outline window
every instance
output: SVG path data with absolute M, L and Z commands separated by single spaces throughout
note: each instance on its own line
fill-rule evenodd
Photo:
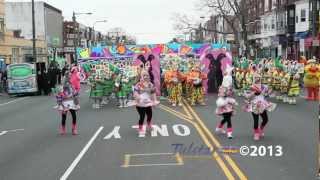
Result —
M 74 45 L 74 41 L 72 40 L 68 40 L 67 42 L 67 46 L 73 46 Z
M 3 17 L 1 17 L 0 20 L 0 32 L 4 32 L 5 28 L 5 21 Z
M 12 61 L 13 65 L 14 63 L 18 63 L 19 55 L 19 48 L 12 48 Z
M 275 22 L 273 18 L 272 21 L 272 29 L 275 29 Z
M 306 22 L 306 11 L 307 10 L 303 9 L 301 11 L 301 17 L 300 21 L 302 22 Z
M 295 17 L 294 16 L 294 10 L 292 8 L 289 12 L 290 19 L 291 18 Z
M 2 18 L 4 17 L 0 18 L 0 39 L 3 40 L 4 38 L 5 27 L 4 18 Z

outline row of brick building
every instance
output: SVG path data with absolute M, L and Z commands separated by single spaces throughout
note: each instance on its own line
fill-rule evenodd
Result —
M 250 56 L 255 58 L 283 56 L 292 59 L 297 59 L 302 55 L 309 57 L 315 56 L 320 57 L 319 44 L 320 37 L 319 22 L 320 13 L 319 15 L 320 0 L 243 0 L 242 3 L 245 3 L 245 7 L 247 8 L 247 16 L 245 19 L 245 24 L 247 31 L 247 49 Z M 204 32 L 200 34 L 204 34 L 203 40 L 208 41 L 213 41 L 233 43 L 235 42 L 233 31 L 224 18 L 220 15 L 213 15 L 204 25 L 205 29 L 209 29 L 220 32 Z M 238 31 L 240 38 L 241 36 L 241 28 L 238 21 L 239 26 Z M 234 18 L 231 16 L 227 18 Z M 223 32 L 227 34 L 218 33 Z
M 37 1 L 35 4 L 35 15 L 36 35 L 35 33 L 36 40 L 37 62 L 48 62 L 49 57 L 58 56 L 65 56 L 68 60 L 72 61 L 74 54 L 74 40 L 79 41 L 78 46 L 83 47 L 89 47 L 96 44 L 104 42 L 107 37 L 100 32 L 93 29 L 93 27 L 89 27 L 76 22 L 65 21 L 61 10 L 41 1 Z M 32 41 L 33 37 L 32 28 L 32 6 L 31 2 L 5 2 L 4 0 L 0 0 L 0 60 L 5 61 L 6 64 L 26 62 L 33 62 L 32 49 Z

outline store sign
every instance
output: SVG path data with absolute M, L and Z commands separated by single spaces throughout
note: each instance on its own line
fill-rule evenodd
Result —
M 74 48 L 72 47 L 64 47 L 64 52 L 74 52 Z

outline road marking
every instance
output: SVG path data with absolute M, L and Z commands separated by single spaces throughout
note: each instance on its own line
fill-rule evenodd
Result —
M 128 154 L 126 154 L 125 157 L 124 165 L 121 167 L 127 168 L 129 166 L 130 162 L 130 155 Z
M 183 109 L 184 111 L 190 119 L 194 119 L 192 115 L 191 114 L 183 104 Z
M 96 132 L 86 145 L 69 167 L 60 179 L 61 180 L 66 180 L 73 170 L 77 165 L 81 159 L 88 150 L 99 134 L 100 134 L 104 127 L 102 125 Z
M 169 163 L 165 164 L 146 164 L 134 165 L 130 165 L 127 167 L 144 167 L 159 166 L 181 166 L 181 164 L 177 163 Z
M 24 131 L 24 129 L 17 129 L 13 130 L 7 130 L 0 132 L 0 136 L 4 135 L 11 132 Z
M 150 156 L 165 155 L 174 155 L 174 153 L 148 153 L 144 154 L 130 154 L 131 157 L 138 156 Z
M 182 158 L 180 154 L 178 153 L 177 152 L 176 157 L 178 164 L 183 165 L 184 163 Z
M 29 98 L 30 97 L 25 97 L 23 98 L 19 98 L 5 103 L 1 104 L 0 105 L 0 106 L 4 106 L 12 103 L 24 100 Z
M 113 138 L 117 139 L 121 139 L 120 132 L 119 134 L 120 126 L 115 126 L 112 132 L 109 133 L 109 134 L 104 137 L 104 139 L 109 139 L 113 137 Z
M 166 110 L 168 112 L 173 114 L 192 124 L 197 130 L 200 135 L 201 139 L 203 140 L 210 150 L 212 153 L 214 149 L 213 147 L 206 136 L 197 123 L 194 122 L 189 119 L 180 117 L 180 116 L 173 111 L 171 111 L 168 109 L 163 109 Z M 210 159 L 216 160 L 216 161 L 228 179 L 229 180 L 233 180 L 235 179 L 231 172 L 226 165 L 219 155 L 215 152 L 211 155 L 211 157 Z M 186 107 L 185 109 L 187 111 L 188 111 Z
M 169 110 L 182 117 L 189 119 L 191 119 L 191 118 L 182 113 L 172 109 L 173 108 L 168 107 L 164 105 L 160 104 L 159 106 L 160 108 L 165 110 Z
M 211 132 L 210 132 L 201 119 L 188 103 L 184 100 L 184 104 L 186 105 L 200 125 L 204 130 L 209 137 L 213 142 L 217 148 L 221 148 L 221 145 L 217 139 L 215 139 Z M 238 176 L 241 180 L 247 180 L 247 178 L 235 162 L 235 161 L 232 160 L 229 155 L 223 155 L 226 160 L 233 169 Z M 216 156 L 220 158 L 219 155 L 215 152 Z M 220 159 L 218 160 L 222 162 L 224 162 Z
M 184 165 L 184 162 L 181 155 L 179 153 L 173 154 L 175 153 L 147 153 L 145 154 L 125 154 L 124 164 L 120 167 L 126 168 L 131 167 L 143 167 L 160 166 L 179 166 Z M 130 164 L 130 159 L 131 157 L 146 156 L 161 156 L 159 155 L 163 155 L 174 156 L 176 159 L 177 163 L 168 163 L 150 164 Z
M 194 123 L 189 119 L 184 116 L 182 116 L 179 114 L 178 114 L 174 111 L 173 110 L 162 107 L 159 107 L 163 110 L 166 111 L 175 116 L 192 124 Z

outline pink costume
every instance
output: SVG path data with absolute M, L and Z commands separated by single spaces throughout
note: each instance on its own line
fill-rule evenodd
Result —
M 246 103 L 245 107 L 244 105 L 244 110 L 247 112 L 251 112 L 255 114 L 261 114 L 265 111 L 272 111 L 275 109 L 276 105 L 276 104 L 270 102 L 265 99 L 265 97 L 269 92 L 269 90 L 267 86 L 259 84 L 256 84 L 251 87 L 252 92 L 249 93 L 244 96 L 249 100 Z
M 219 115 L 223 115 L 225 113 L 233 113 L 237 104 L 236 100 L 230 96 L 232 96 L 232 89 L 226 88 L 222 86 L 219 88 L 219 92 L 218 96 L 219 96 L 216 102 L 217 107 L 216 110 L 216 114 Z
M 80 92 L 80 87 L 81 89 L 80 82 L 81 78 L 80 77 L 80 73 L 77 69 L 77 67 L 73 67 L 75 68 L 72 68 L 71 73 L 70 82 L 73 89 L 78 93 Z

